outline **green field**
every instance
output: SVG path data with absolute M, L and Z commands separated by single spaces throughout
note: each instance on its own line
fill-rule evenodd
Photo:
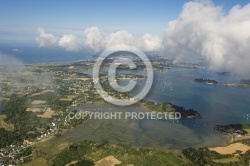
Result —
M 13 131 L 14 129 L 14 125 L 9 123 L 7 123 L 3 120 L 7 117 L 4 115 L 0 115 L 0 128 L 3 128 L 9 131 Z
M 104 142 L 102 143 L 98 143 L 91 141 L 84 141 L 77 143 L 70 143 L 63 140 L 59 138 L 55 138 L 42 142 L 33 145 L 33 160 L 29 163 L 25 164 L 25 166 L 33 166 L 34 164 L 38 166 L 40 165 L 43 166 L 55 164 L 56 165 L 64 165 L 73 161 L 81 161 L 85 159 L 90 159 L 93 163 L 108 156 L 113 155 L 114 157 L 122 162 L 121 165 L 126 165 L 130 164 L 139 165 L 151 165 L 156 163 L 158 165 L 171 165 L 175 166 L 182 165 L 192 165 L 191 162 L 184 158 L 179 158 L 176 154 L 150 149 L 146 149 L 135 147 L 131 147 L 122 145 L 108 144 Z
M 236 162 L 240 161 L 239 158 L 238 159 L 235 155 L 234 157 L 230 158 L 221 159 L 213 160 L 214 162 L 219 163 L 225 163 Z

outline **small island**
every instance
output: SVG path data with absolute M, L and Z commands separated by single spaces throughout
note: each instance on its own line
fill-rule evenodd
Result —
M 250 86 L 250 80 L 242 80 L 238 83 L 228 83 L 218 82 L 215 80 L 201 78 L 197 78 L 193 80 L 195 81 L 195 82 L 208 84 L 213 85 L 218 84 L 216 85 L 220 85 L 232 87 L 242 87 L 249 88 Z
M 218 82 L 214 80 L 201 78 L 197 78 L 193 80 L 196 82 L 209 84 L 217 84 Z

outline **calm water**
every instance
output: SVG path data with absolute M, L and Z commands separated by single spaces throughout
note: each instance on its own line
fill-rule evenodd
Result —
M 0 43 L 0 53 L 17 58 L 19 60 L 25 64 L 43 63 L 52 62 L 66 62 L 82 60 L 89 60 L 94 58 L 90 55 L 93 55 L 93 52 L 88 50 L 82 50 L 78 52 L 70 52 L 66 51 L 62 48 L 58 47 L 48 48 L 39 47 L 38 45 L 22 43 L 24 44 L 16 44 L 10 43 L 6 44 Z M 18 49 L 18 51 L 14 51 L 14 49 Z
M 140 120 L 91 120 L 67 133 L 64 138 L 71 141 L 87 139 L 96 140 L 106 140 L 110 142 L 113 142 L 146 147 L 164 149 L 169 149 L 173 150 L 177 149 L 181 149 L 192 146 L 197 147 L 225 144 L 226 140 L 226 136 L 213 129 L 214 125 L 219 124 L 242 123 L 249 123 L 248 119 L 243 117 L 250 113 L 249 105 L 250 101 L 250 88 L 232 87 L 228 87 L 220 85 L 210 85 L 194 82 L 193 80 L 198 77 L 218 80 L 220 82 L 238 82 L 240 78 L 234 76 L 217 74 L 204 69 L 190 69 L 174 68 L 168 71 L 159 73 L 160 72 L 155 73 L 155 80 L 152 88 L 146 99 L 159 102 L 165 102 L 167 101 L 187 109 L 191 108 L 199 111 L 202 115 L 202 119 L 173 121 L 160 120 L 150 120 L 146 119 Z M 113 111 L 117 111 L 121 110 L 126 111 L 145 111 L 142 107 L 135 105 L 127 107 L 120 107 L 109 104 L 103 105 L 90 105 L 82 107 L 83 108 L 100 109 Z M 138 82 L 143 85 L 144 81 Z

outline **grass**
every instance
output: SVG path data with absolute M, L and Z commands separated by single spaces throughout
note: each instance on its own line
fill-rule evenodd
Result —
M 176 110 L 173 106 L 173 105 L 166 103 L 159 103 L 149 102 L 149 101 L 145 103 L 144 106 L 145 108 L 151 111 L 162 112 L 175 112 Z
M 249 135 L 250 133 L 250 129 L 248 128 L 249 129 L 243 128 L 244 131 L 245 129 L 246 133 L 247 131 Z
M 4 97 L 0 97 L 0 100 L 5 100 L 9 101 L 10 99 L 11 98 Z
M 97 148 L 94 144 L 91 151 L 85 157 L 93 159 L 97 161 L 111 155 L 113 155 L 116 159 L 121 161 L 123 165 L 133 164 L 138 165 L 144 165 L 149 162 L 149 163 L 154 161 L 152 160 L 156 160 L 159 165 L 169 164 L 169 165 L 190 164 L 192 163 L 184 158 L 178 158 L 175 154 L 162 152 L 161 151 L 142 149 L 135 147 L 131 147 L 116 145 L 109 144 L 104 147 Z M 71 143 L 59 138 L 53 138 L 42 142 L 40 142 L 33 145 L 34 149 L 33 154 L 33 160 L 29 163 L 25 164 L 25 166 L 32 166 L 34 165 L 39 166 L 43 166 L 52 165 L 51 161 L 59 154 L 71 144 Z
M 7 117 L 4 115 L 0 115 L 0 128 L 3 128 L 9 131 L 13 131 L 14 129 L 14 125 L 12 124 L 7 123 L 3 120 Z
M 45 158 L 40 157 L 38 158 L 37 158 L 28 163 L 23 165 L 24 166 L 35 166 L 33 165 L 40 166 L 49 166 L 49 163 L 48 165 L 47 160 L 43 159 Z
M 39 93 L 35 93 L 29 96 L 31 97 L 38 96 L 45 93 L 49 92 L 53 92 L 54 93 L 56 91 L 52 90 L 45 90 Z
M 53 138 L 42 142 L 40 142 L 32 146 L 35 148 L 33 157 L 34 156 L 32 161 L 40 160 L 42 159 L 46 161 L 50 161 L 63 150 L 68 147 L 70 143 L 57 138 Z
M 6 92 L 8 93 L 4 94 L 4 98 L 6 98 L 10 97 L 13 93 L 14 92 Z
M 213 160 L 214 162 L 219 163 L 227 163 L 240 161 L 239 158 L 238 159 L 235 155 L 234 157 L 230 158 L 221 159 Z
M 112 162 L 120 163 L 125 166 L 130 164 L 137 165 L 169 165 L 173 166 L 186 165 L 192 165 L 191 162 L 184 158 L 180 158 L 176 155 L 172 153 L 169 153 L 152 149 L 146 149 L 135 147 L 125 146 L 116 144 L 100 144 L 87 141 L 77 143 L 70 148 L 64 151 L 52 161 L 55 164 L 60 165 L 58 164 L 64 165 L 76 160 L 80 159 L 84 153 L 86 158 L 91 160 L 96 161 L 102 162 L 102 164 L 107 163 L 111 164 L 109 159 L 112 159 Z M 77 150 L 73 147 L 78 146 Z M 108 158 L 109 161 L 104 160 Z M 69 156 L 69 158 L 65 157 Z

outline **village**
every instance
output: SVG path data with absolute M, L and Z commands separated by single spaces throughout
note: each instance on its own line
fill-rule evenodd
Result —
M 28 124 L 27 129 L 28 138 L 17 144 L 12 144 L 2 148 L 0 152 L 0 165 L 19 165 L 17 164 L 28 162 L 32 156 L 32 153 L 22 153 L 35 144 L 60 135 L 73 127 L 80 124 L 83 120 L 78 121 L 74 120 L 69 120 L 67 117 L 67 113 L 70 108 L 86 104 L 86 103 L 105 102 L 98 94 L 94 88 L 91 76 L 88 74 L 83 74 L 82 71 L 87 70 L 94 65 L 92 62 L 80 61 L 67 64 L 47 64 L 27 65 L 20 70 L 15 72 L 9 71 L 1 71 L 0 76 L 0 100 L 3 103 L 7 102 L 12 99 L 13 95 L 16 95 L 17 97 L 26 99 L 25 106 L 26 107 L 25 112 L 31 114 L 40 121 L 33 127 Z M 12 132 L 16 129 L 9 121 L 4 119 L 8 119 L 8 115 L 0 115 L 4 117 L 1 120 L 4 125 L 0 125 L 0 128 L 5 128 L 8 132 Z M 137 75 L 126 75 L 118 75 L 117 79 L 143 79 L 145 76 Z M 112 89 L 107 85 L 105 86 L 107 79 L 104 75 L 102 82 L 106 88 Z M 110 94 L 121 97 L 116 91 L 109 90 Z M 7 125 L 13 126 L 11 128 L 5 127 Z M 4 113 L 4 106 L 1 114 Z

